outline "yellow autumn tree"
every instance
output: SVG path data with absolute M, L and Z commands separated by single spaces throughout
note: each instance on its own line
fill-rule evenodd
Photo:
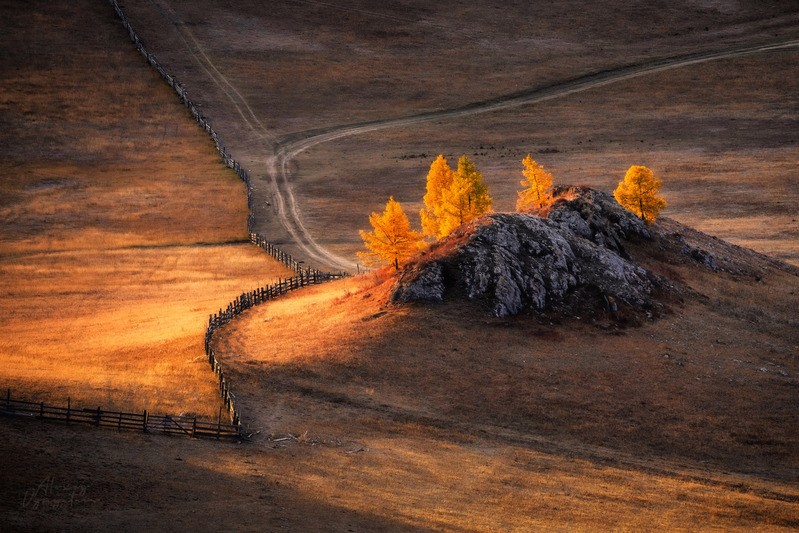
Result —
M 444 237 L 449 234 L 460 225 L 467 223 L 490 211 L 492 206 L 492 199 L 488 193 L 487 187 L 483 182 L 482 174 L 468 158 L 464 155 L 459 159 L 457 169 L 454 174 L 450 186 L 442 191 L 440 205 L 437 211 L 438 217 L 438 238 Z
M 549 189 L 552 187 L 553 181 L 552 175 L 541 166 L 533 160 L 530 153 L 522 161 L 524 168 L 522 174 L 526 178 L 519 183 L 526 188 L 518 192 L 518 197 L 516 207 L 517 211 L 528 211 L 534 209 L 539 209 L 549 203 L 550 199 Z
M 425 207 L 421 210 L 420 214 L 422 229 L 425 234 L 432 237 L 438 237 L 441 212 L 441 205 L 443 193 L 451 187 L 454 176 L 454 174 L 443 155 L 440 153 L 431 165 L 427 176 L 426 193 L 423 199 Z
M 630 167 L 616 189 L 613 194 L 618 203 L 635 214 L 647 223 L 653 223 L 662 209 L 666 207 L 666 201 L 657 195 L 661 185 L 661 180 L 654 176 L 654 172 L 645 166 L 634 165 Z
M 411 229 L 408 219 L 399 202 L 390 197 L 382 214 L 372 212 L 368 219 L 374 231 L 368 232 L 362 230 L 359 232 L 367 251 L 357 253 L 367 266 L 376 266 L 382 264 L 393 264 L 396 269 L 419 251 L 426 246 L 422 234 Z

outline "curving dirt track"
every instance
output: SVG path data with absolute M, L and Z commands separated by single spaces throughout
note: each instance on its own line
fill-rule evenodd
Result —
M 678 93 L 707 82 L 721 93 L 728 89 L 708 75 L 725 59 L 738 62 L 760 53 L 770 58 L 799 50 L 796 29 L 798 14 L 789 9 L 743 7 L 730 11 L 693 5 L 678 7 L 651 6 L 641 11 L 623 9 L 609 18 L 595 10 L 572 16 L 550 7 L 472 10 L 453 2 L 431 7 L 411 0 L 401 7 L 358 5 L 344 7 L 324 2 L 281 1 L 266 11 L 258 2 L 247 2 L 235 7 L 150 0 L 125 4 L 129 17 L 162 63 L 185 83 L 236 157 L 253 177 L 255 229 L 318 268 L 353 270 L 358 226 L 389 189 L 405 202 L 414 201 L 409 186 L 397 191 L 391 183 L 421 171 L 421 165 L 390 168 L 369 159 L 364 148 L 355 159 L 343 157 L 332 141 L 358 137 L 345 143 L 350 150 L 362 139 L 375 159 L 376 144 L 411 132 L 409 126 L 465 123 L 482 114 L 470 147 L 458 148 L 472 153 L 478 144 L 502 142 L 501 129 L 483 123 L 502 119 L 502 111 L 558 99 L 551 107 L 572 105 L 595 96 L 565 97 L 627 81 L 618 91 L 666 77 L 659 74 L 694 65 L 668 77 L 681 79 L 672 89 Z M 788 235 L 768 241 L 761 228 L 750 222 L 738 244 L 764 243 L 758 250 L 791 259 L 795 255 Z M 690 155 L 716 143 L 713 134 L 697 137 L 695 127 L 681 132 L 696 144 L 661 161 L 673 162 L 689 156 L 692 169 L 675 177 L 683 181 L 710 161 Z M 570 169 L 596 161 L 604 173 L 618 171 L 591 151 L 572 144 L 554 162 Z M 623 145 L 629 159 L 648 161 L 672 150 L 672 145 L 639 145 L 636 131 Z M 403 159 L 398 147 L 422 151 L 455 149 L 456 141 L 439 139 L 435 146 L 428 130 L 429 144 L 399 142 L 383 161 Z M 770 156 L 763 155 L 727 178 L 733 191 Z M 781 150 L 776 158 L 791 158 L 785 132 L 770 136 L 764 148 Z M 776 94 L 776 101 L 763 98 L 754 104 L 790 106 L 791 82 L 779 94 L 763 90 L 757 94 Z M 749 209 L 771 209 L 781 202 L 775 195 L 744 205 Z M 767 176 L 767 187 L 790 180 L 784 165 Z M 747 154 L 761 145 L 735 135 L 738 153 Z M 568 127 L 575 117 L 566 113 L 558 131 L 567 135 L 583 134 Z M 731 107 L 721 119 L 735 132 L 737 112 Z M 547 106 L 517 112 L 534 120 Z M 509 27 L 515 16 L 531 17 L 527 26 Z M 710 114 L 702 125 L 715 128 L 720 117 Z M 606 157 L 621 145 L 612 141 L 603 145 Z M 674 111 L 660 93 L 663 117 Z M 481 23 L 453 26 L 451 20 L 473 21 L 477 14 Z M 478 165 L 495 166 L 502 163 L 490 155 Z M 610 134 L 617 139 L 632 130 L 626 125 Z M 597 120 L 585 129 L 596 134 L 604 125 Z M 767 115 L 770 109 L 752 106 L 753 116 Z M 540 144 L 541 136 L 527 128 L 527 136 Z M 622 105 L 632 122 L 636 108 Z M 639 25 L 640 17 L 649 17 L 654 25 Z M 661 120 L 660 132 L 675 127 Z M 382 138 L 368 134 L 392 129 Z M 320 149 L 327 159 L 312 159 Z M 676 214 L 686 209 L 672 201 Z M 504 131 L 521 131 L 515 123 Z M 789 122 L 779 117 L 782 132 Z M 502 197 L 515 194 L 505 187 Z M 517 151 L 533 148 L 526 142 Z M 719 235 L 735 240 L 736 233 Z
M 292 189 L 290 163 L 297 155 L 314 146 L 346 137 L 392 128 L 397 128 L 436 120 L 457 118 L 507 109 L 546 101 L 637 77 L 715 60 L 732 58 L 784 49 L 799 48 L 799 39 L 782 42 L 679 56 L 591 74 L 540 88 L 534 88 L 483 102 L 478 102 L 451 109 L 437 111 L 410 116 L 330 128 L 319 131 L 312 130 L 292 135 L 279 143 L 274 162 L 270 167 L 272 182 L 279 202 L 278 213 L 284 226 L 307 255 L 333 269 L 355 270 L 356 265 L 352 261 L 330 252 L 316 242 L 305 227 Z
M 254 192 L 256 203 L 262 204 L 273 198 L 276 203 L 276 213 L 285 229 L 306 257 L 332 270 L 354 271 L 357 266 L 353 261 L 331 252 L 317 242 L 303 223 L 301 210 L 293 192 L 291 164 L 296 156 L 314 146 L 343 138 L 391 128 L 399 128 L 442 119 L 451 119 L 503 110 L 542 102 L 638 77 L 707 62 L 787 49 L 799 49 L 799 40 L 794 40 L 676 56 L 594 73 L 542 87 L 536 87 L 484 101 L 469 103 L 459 107 L 422 113 L 404 117 L 350 124 L 290 134 L 279 139 L 269 131 L 257 116 L 241 92 L 216 66 L 187 26 L 166 2 L 155 2 L 159 9 L 176 27 L 182 41 L 205 73 L 224 93 L 249 129 L 257 138 L 275 146 L 267 160 L 268 174 L 271 187 L 255 187 Z
M 152 1 L 154 5 L 164 17 L 171 21 L 185 47 L 203 71 L 214 84 L 222 90 L 248 128 L 261 140 L 274 141 L 276 137 L 265 127 L 239 90 L 235 86 L 216 66 L 206 52 L 202 45 L 196 38 L 187 25 L 181 21 L 180 17 L 167 2 Z

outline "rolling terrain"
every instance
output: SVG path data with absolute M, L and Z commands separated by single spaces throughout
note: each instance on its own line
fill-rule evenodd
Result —
M 160 1 L 127 3 L 126 10 L 150 47 L 168 68 L 191 86 L 235 154 L 255 178 L 256 228 L 284 244 L 293 253 L 328 268 L 355 270 L 354 252 L 361 245 L 356 232 L 390 194 L 416 208 L 422 195 L 427 167 L 437 154 L 470 154 L 484 171 L 494 195 L 509 206 L 514 200 L 521 158 L 530 151 L 565 183 L 607 188 L 616 183 L 630 164 L 647 164 L 667 182 L 666 197 L 677 220 L 796 263 L 795 211 L 796 107 L 797 11 L 786 4 L 687 2 L 583 6 L 579 3 L 467 6 L 454 2 L 425 3 L 411 2 L 389 6 L 286 1 L 264 10 L 257 1 L 229 5 Z
M 483 170 L 500 209 L 511 208 L 522 157 L 529 151 L 554 172 L 558 183 L 576 182 L 609 190 L 631 163 L 649 164 L 663 177 L 670 208 L 657 231 L 712 253 L 722 267 L 719 272 L 645 241 L 629 244 L 635 261 L 683 287 L 663 314 L 633 325 L 616 323 L 602 310 L 571 317 L 552 312 L 494 319 L 476 304 L 454 298 L 440 305 L 389 305 L 395 275 L 383 270 L 302 290 L 246 312 L 216 332 L 214 345 L 231 379 L 250 439 L 236 445 L 80 428 L 5 418 L 0 421 L 0 522 L 15 530 L 217 530 L 400 531 L 659 530 L 790 531 L 799 527 L 798 365 L 797 268 L 693 230 L 690 225 L 796 264 L 796 64 L 799 12 L 783 4 L 748 2 L 647 3 L 619 9 L 585 7 L 582 3 L 477 5 L 405 1 L 389 5 L 286 0 L 271 4 L 127 0 L 124 7 L 149 47 L 178 78 L 255 180 L 257 229 L 314 266 L 350 267 L 359 229 L 390 193 L 417 209 L 428 164 L 438 152 L 471 155 Z M 212 414 L 217 409 L 215 383 L 201 352 L 206 315 L 239 293 L 289 273 L 244 241 L 247 215 L 245 191 L 170 91 L 135 53 L 107 4 L 85 2 L 76 17 L 71 8 L 0 2 L 4 32 L 0 105 L 2 121 L 0 303 L 7 318 L 0 327 L 4 381 L 49 398 Z M 716 59 L 655 72 L 659 60 L 717 53 Z M 519 107 L 474 114 L 473 103 L 509 102 L 516 97 L 532 99 Z M 569 93 L 568 80 L 600 80 L 614 80 Z
M 217 385 L 204 360 L 202 338 L 207 317 L 247 287 L 251 288 L 290 272 L 246 243 L 247 202 L 242 182 L 220 162 L 209 139 L 195 125 L 175 97 L 126 41 L 127 37 L 105 4 L 84 3 L 78 17 L 71 8 L 32 4 L 21 10 L 14 2 L 2 3 L 4 38 L 0 85 L 1 147 L 0 174 L 0 309 L 5 317 L 0 325 L 1 383 L 18 397 L 65 405 L 69 396 L 74 404 L 214 416 L 218 413 Z

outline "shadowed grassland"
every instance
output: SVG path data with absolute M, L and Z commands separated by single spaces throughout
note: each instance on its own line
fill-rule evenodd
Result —
M 238 158 L 249 168 L 257 186 L 256 225 L 261 233 L 285 238 L 277 213 L 271 156 L 278 141 L 304 136 L 320 129 L 448 109 L 560 83 L 586 75 L 698 52 L 718 51 L 799 39 L 799 11 L 792 3 L 678 1 L 638 3 L 512 2 L 475 4 L 408 0 L 393 4 L 280 1 L 266 9 L 260 2 L 246 1 L 224 6 L 218 3 L 129 0 L 125 9 L 149 46 L 169 69 L 184 80 Z M 366 226 L 369 212 L 383 206 L 389 195 L 409 204 L 422 199 L 426 169 L 437 154 L 470 155 L 485 175 L 499 210 L 514 204 L 522 158 L 530 151 L 561 183 L 584 184 L 610 191 L 633 163 L 649 166 L 664 180 L 669 216 L 713 234 L 796 263 L 798 191 L 794 169 L 797 158 L 797 52 L 794 48 L 682 67 L 504 111 L 383 130 L 316 145 L 287 163 L 288 179 L 296 197 L 299 217 L 315 241 L 351 262 L 360 243 L 357 230 Z
M 373 275 L 304 290 L 246 314 L 219 332 L 217 353 L 237 354 L 226 359 L 239 385 L 239 402 L 257 436 L 256 443 L 302 459 L 302 470 L 285 463 L 274 472 L 354 512 L 372 511 L 379 500 L 380 516 L 397 517 L 416 527 L 483 531 L 565 527 L 571 529 L 778 530 L 797 526 L 799 463 L 795 407 L 797 326 L 793 310 L 798 284 L 796 274 L 770 269 L 761 279 L 702 271 L 690 265 L 670 265 L 668 274 L 698 291 L 662 318 L 639 327 L 615 329 L 601 315 L 562 320 L 555 315 L 494 319 L 468 304 L 385 306 L 387 285 Z
M 412 525 L 482 530 L 539 528 L 610 529 L 774 529 L 796 527 L 799 469 L 795 428 L 799 413 L 793 400 L 799 372 L 795 355 L 799 342 L 794 308 L 799 284 L 796 269 L 662 219 L 654 233 L 683 236 L 689 244 L 714 254 L 730 272 L 707 269 L 656 239 L 624 244 L 633 260 L 678 285 L 664 296 L 665 313 L 626 328 L 612 312 L 587 305 L 576 318 L 554 310 L 499 319 L 464 301 L 452 268 L 445 268 L 446 304 L 389 305 L 394 280 L 379 272 L 298 293 L 242 316 L 219 332 L 217 354 L 237 354 L 226 359 L 240 385 L 240 406 L 257 414 L 250 422 L 253 431 L 270 431 L 271 438 L 257 437 L 257 444 L 340 447 L 370 462 L 350 474 L 350 459 L 320 463 L 313 477 L 316 492 L 335 500 L 337 487 L 352 487 L 347 506 L 361 512 L 381 500 L 386 516 L 404 516 Z M 450 457 L 430 440 L 490 456 L 477 464 L 455 451 Z M 508 455 L 520 469 L 509 472 L 502 467 Z M 657 496 L 638 479 L 659 483 Z M 577 475 L 574 468 L 589 466 Z

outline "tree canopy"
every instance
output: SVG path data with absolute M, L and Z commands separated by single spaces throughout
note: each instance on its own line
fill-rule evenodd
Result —
M 426 235 L 437 238 L 441 238 L 449 234 L 457 227 L 474 219 L 491 210 L 492 200 L 484 183 L 482 174 L 465 154 L 459 159 L 457 170 L 453 172 L 441 154 L 430 167 L 427 178 L 427 192 L 424 198 L 425 207 L 421 212 L 422 227 Z
M 426 192 L 423 198 L 424 206 L 420 212 L 423 234 L 413 230 L 399 202 L 390 197 L 382 214 L 372 212 L 369 218 L 373 231 L 359 231 L 367 251 L 357 253 L 368 267 L 390 263 L 397 269 L 419 251 L 426 247 L 425 236 L 439 239 L 447 236 L 460 226 L 470 222 L 491 211 L 493 201 L 483 180 L 483 175 L 465 154 L 458 159 L 457 169 L 453 171 L 441 153 L 431 164 L 427 175 Z M 649 224 L 653 222 L 666 205 L 666 201 L 657 194 L 662 183 L 650 169 L 644 166 L 631 166 L 613 193 L 619 203 Z M 536 211 L 551 203 L 552 175 L 529 154 L 522 161 L 524 179 L 519 183 L 525 188 L 517 192 L 517 211 Z
M 543 166 L 538 164 L 532 158 L 530 153 L 522 161 L 524 168 L 522 174 L 526 178 L 519 183 L 526 188 L 518 192 L 518 197 L 516 207 L 517 211 L 526 211 L 543 208 L 550 200 L 550 195 L 549 190 L 552 186 L 553 182 L 552 174 L 545 170 Z
M 657 195 L 661 185 L 661 180 L 654 176 L 654 172 L 645 166 L 634 165 L 629 168 L 623 179 L 613 193 L 615 198 L 621 205 L 635 214 L 647 223 L 652 223 L 667 204 L 664 198 Z
M 411 257 L 426 246 L 422 234 L 411 229 L 408 219 L 399 202 L 390 197 L 382 214 L 372 212 L 368 219 L 374 231 L 368 232 L 362 230 L 359 232 L 367 251 L 357 253 L 367 266 L 377 266 L 383 264 L 393 264 L 396 270 Z
M 454 178 L 454 174 L 443 155 L 440 153 L 431 165 L 427 175 L 426 192 L 423 199 L 425 207 L 420 212 L 421 223 L 424 234 L 433 237 L 439 237 L 442 200 L 445 191 L 451 187 Z

